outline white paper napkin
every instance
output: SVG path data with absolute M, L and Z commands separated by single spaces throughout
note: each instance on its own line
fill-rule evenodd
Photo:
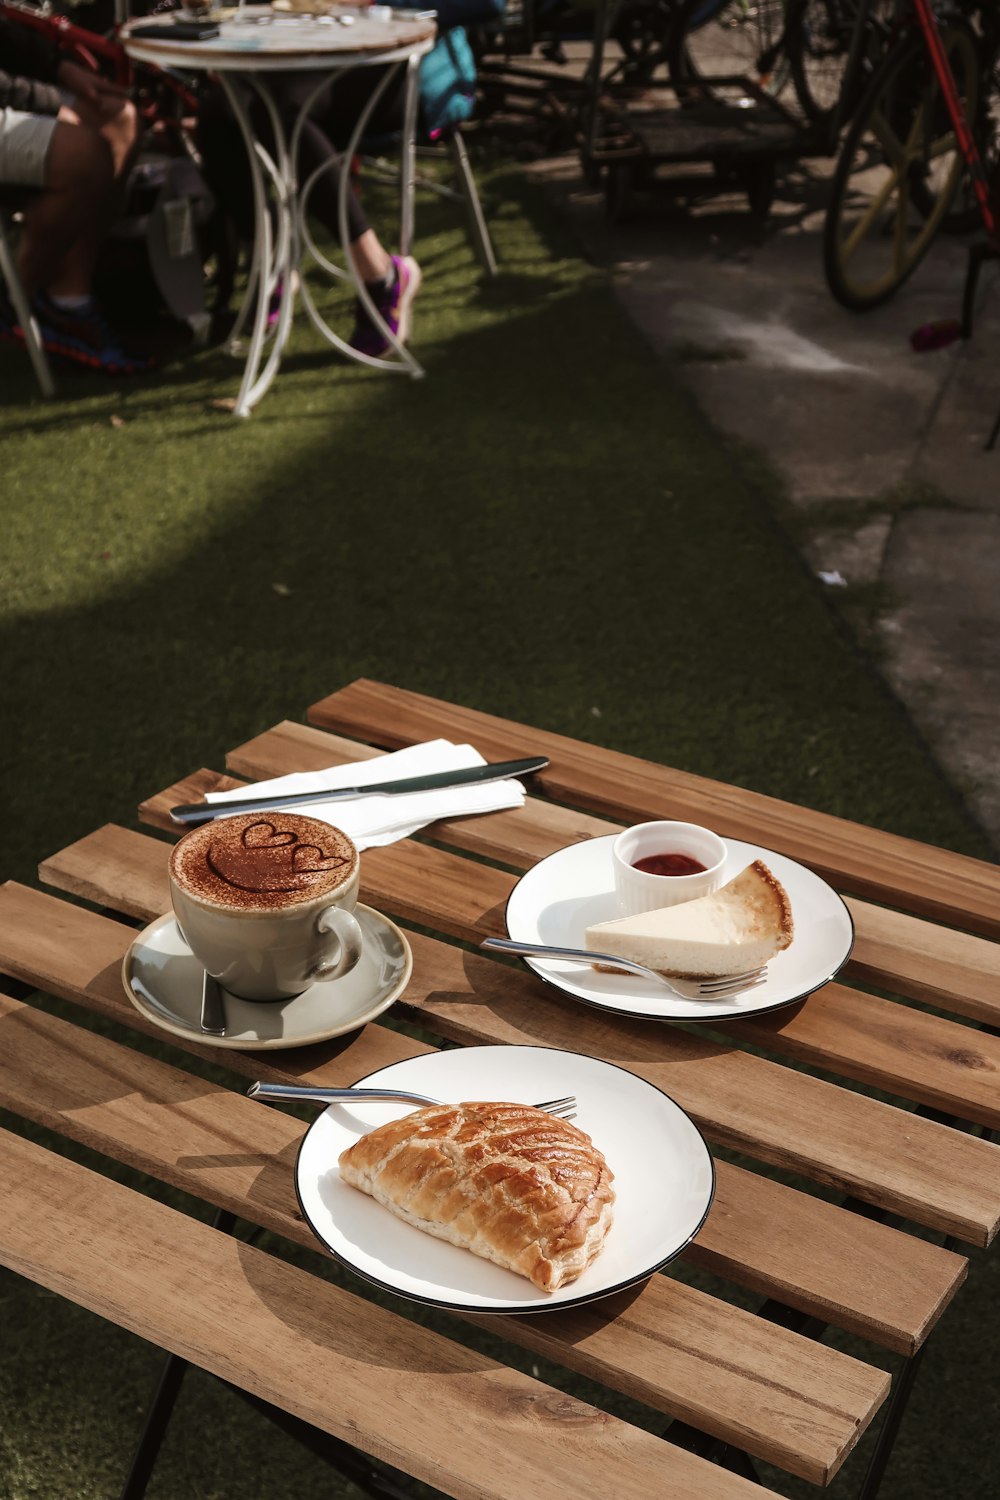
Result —
M 522 806 L 526 795 L 523 785 L 510 777 L 504 781 L 404 794 L 381 794 L 326 803 L 319 801 L 293 809 L 346 831 L 359 849 L 389 844 L 410 835 L 433 821 Z M 485 760 L 470 744 L 457 745 L 443 739 L 424 743 L 369 760 L 333 767 L 317 772 L 296 773 L 225 792 L 207 794 L 206 801 L 221 804 L 242 799 L 359 786 L 486 764 Z

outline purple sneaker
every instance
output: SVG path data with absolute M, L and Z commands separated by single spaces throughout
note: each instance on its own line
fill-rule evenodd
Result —
M 410 331 L 413 300 L 420 287 L 422 278 L 419 264 L 411 257 L 392 256 L 392 262 L 396 275 L 391 289 L 374 294 L 376 308 L 394 335 L 403 343 L 407 341 Z M 350 346 L 362 354 L 377 358 L 392 352 L 392 346 L 380 330 L 373 323 L 361 303 L 357 300 L 355 326 L 349 341 Z

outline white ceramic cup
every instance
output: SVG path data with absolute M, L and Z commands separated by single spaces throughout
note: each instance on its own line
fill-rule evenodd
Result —
M 622 917 L 681 903 L 710 894 L 721 886 L 727 848 L 722 839 L 706 828 L 686 822 L 663 820 L 634 825 L 620 832 L 611 848 L 618 911 Z M 701 871 L 685 875 L 661 875 L 635 869 L 635 862 L 647 856 L 682 853 L 706 867 Z
M 344 868 L 343 879 L 312 897 L 306 892 L 291 904 L 264 910 L 238 909 L 212 898 L 211 886 L 197 892 L 177 877 L 181 846 L 192 839 L 206 842 L 211 824 L 188 832 L 172 852 L 169 880 L 172 905 L 183 939 L 206 971 L 231 993 L 252 1002 L 291 999 L 317 982 L 335 981 L 351 972 L 363 954 L 363 933 L 353 912 L 358 896 L 360 863 L 355 845 L 341 832 L 303 816 L 279 813 L 228 820 L 234 824 L 269 827 L 264 818 L 280 823 L 282 832 L 266 840 L 282 854 L 299 841 L 318 856 L 332 832 L 351 856 Z M 335 990 L 331 990 L 331 1003 L 335 1005 Z

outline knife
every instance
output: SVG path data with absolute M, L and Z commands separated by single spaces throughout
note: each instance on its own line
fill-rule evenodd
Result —
M 217 980 L 204 971 L 203 978 L 200 1023 L 202 1032 L 209 1035 L 226 1036 L 226 1020 L 221 988 Z
M 283 809 L 291 809 L 312 803 L 345 800 L 371 795 L 416 793 L 465 785 L 484 784 L 528 775 L 544 768 L 549 762 L 547 757 L 533 757 L 527 759 L 491 764 L 360 786 L 235 800 L 210 804 L 206 802 L 176 806 L 170 810 L 170 818 L 178 824 L 191 825 L 203 823 L 221 815 Z

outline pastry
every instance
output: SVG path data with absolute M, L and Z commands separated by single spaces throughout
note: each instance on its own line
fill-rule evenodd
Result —
M 552 1292 L 576 1279 L 600 1252 L 612 1221 L 612 1172 L 588 1136 L 574 1125 L 533 1107 L 499 1101 L 428 1106 L 372 1130 L 340 1155 L 340 1175 L 349 1184 L 367 1193 L 404 1221 L 526 1277 L 541 1291 Z
M 790 945 L 794 933 L 790 902 L 784 888 L 764 863 L 758 859 L 722 888 L 705 897 L 593 925 L 585 930 L 585 944 L 588 949 L 628 959 L 673 977 L 699 979 L 742 974 L 757 969 Z

